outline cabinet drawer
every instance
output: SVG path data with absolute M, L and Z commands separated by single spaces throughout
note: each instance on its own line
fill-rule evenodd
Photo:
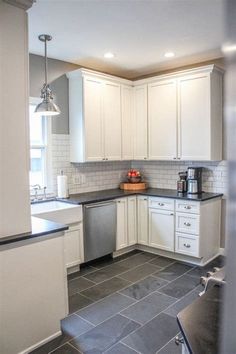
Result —
M 199 257 L 199 238 L 196 236 L 192 236 L 176 233 L 175 242 L 175 252 L 192 256 L 197 257 Z
M 176 211 L 183 212 L 191 213 L 200 214 L 200 202 L 184 201 L 180 200 L 176 200 Z
M 199 224 L 200 216 L 198 215 L 183 213 L 176 212 L 176 231 L 186 233 L 198 235 L 199 233 Z
M 149 207 L 152 208 L 166 210 L 174 211 L 174 201 L 173 199 L 163 198 L 149 198 Z

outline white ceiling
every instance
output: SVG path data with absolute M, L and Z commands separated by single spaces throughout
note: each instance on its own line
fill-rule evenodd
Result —
M 43 55 L 43 45 L 37 38 L 40 33 L 47 33 L 53 35 L 53 41 L 49 44 L 48 53 L 49 57 L 62 60 L 129 78 L 133 78 L 142 75 L 179 66 L 207 60 L 223 56 L 220 50 L 223 40 L 223 6 L 224 0 L 38 0 L 29 11 L 29 48 L 31 53 Z M 175 51 L 176 57 L 167 60 L 163 54 L 168 51 Z M 115 53 L 115 59 L 104 59 L 103 54 L 108 51 Z

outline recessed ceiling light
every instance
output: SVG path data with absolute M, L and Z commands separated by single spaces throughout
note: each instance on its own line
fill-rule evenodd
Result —
M 167 52 L 163 55 L 167 58 L 171 58 L 175 56 L 174 52 Z
M 108 52 L 104 54 L 104 58 L 105 58 L 109 59 L 114 58 L 115 55 L 111 52 Z

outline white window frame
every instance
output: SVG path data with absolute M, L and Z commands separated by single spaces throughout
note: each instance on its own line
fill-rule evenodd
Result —
M 45 144 L 41 145 L 31 145 L 31 141 L 30 144 L 30 149 L 44 149 L 45 156 L 44 160 L 44 164 L 43 168 L 44 172 L 44 177 L 45 185 L 47 188 L 47 193 L 51 193 L 52 191 L 52 121 L 51 117 L 43 117 L 44 118 L 43 131 L 44 129 L 45 139 L 46 139 Z M 42 100 L 40 98 L 36 97 L 30 97 L 29 100 L 29 105 L 35 105 L 39 104 Z M 41 186 L 42 188 L 45 186 Z

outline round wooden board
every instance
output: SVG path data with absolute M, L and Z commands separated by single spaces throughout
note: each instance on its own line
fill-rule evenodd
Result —
M 139 183 L 121 183 L 120 185 L 120 189 L 127 190 L 140 190 L 147 189 L 147 183 L 145 182 L 141 182 Z

